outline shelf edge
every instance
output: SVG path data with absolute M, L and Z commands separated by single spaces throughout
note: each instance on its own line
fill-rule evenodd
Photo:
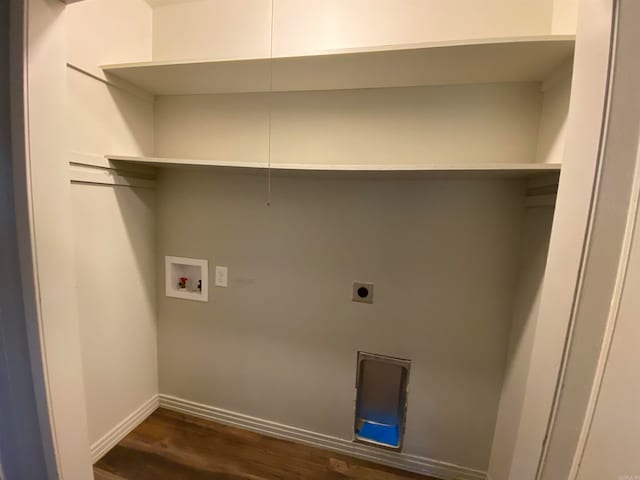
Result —
M 561 164 L 553 163 L 500 163 L 466 164 L 462 163 L 452 164 L 319 164 L 302 164 L 276 163 L 272 162 L 270 166 L 271 170 L 322 172 L 360 172 L 364 173 L 423 172 L 544 172 L 552 173 L 561 171 Z M 146 157 L 111 155 L 106 155 L 107 160 L 133 162 L 156 166 L 232 168 L 245 169 L 266 170 L 270 167 L 266 162 L 237 162 L 191 159 L 168 158 L 162 157 Z

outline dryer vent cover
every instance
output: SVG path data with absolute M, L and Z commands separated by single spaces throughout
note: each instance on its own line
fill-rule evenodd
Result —
M 401 449 L 404 430 L 407 405 L 407 393 L 410 364 L 410 360 L 401 359 L 363 352 L 358 352 L 357 373 L 356 418 L 355 416 L 354 439 L 360 442 L 397 450 Z

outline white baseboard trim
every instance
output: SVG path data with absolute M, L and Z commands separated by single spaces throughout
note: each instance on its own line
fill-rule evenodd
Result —
M 330 450 L 354 457 L 397 468 L 417 473 L 429 475 L 446 480 L 486 480 L 486 472 L 424 457 L 374 448 L 347 440 L 257 418 L 202 404 L 160 393 L 160 407 L 170 410 L 230 425 L 257 432 L 269 436 Z
M 137 409 L 124 419 L 97 441 L 91 445 L 90 450 L 92 461 L 94 464 L 101 459 L 104 455 L 148 417 L 152 413 L 159 407 L 159 395 L 156 394 L 137 408 Z

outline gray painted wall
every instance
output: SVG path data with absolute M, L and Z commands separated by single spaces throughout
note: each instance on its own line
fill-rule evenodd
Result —
M 313 431 L 350 439 L 353 425 L 356 354 L 359 350 L 412 359 L 405 451 L 478 469 L 487 468 L 506 361 L 524 215 L 524 181 L 513 179 L 394 179 L 378 180 L 323 176 L 273 176 L 273 206 L 267 209 L 265 176 L 193 170 L 162 171 L 158 186 L 158 284 L 163 285 L 164 254 L 209 259 L 211 280 L 216 265 L 229 266 L 229 288 L 211 287 L 208 304 L 168 298 L 159 290 L 158 307 L 160 392 Z M 351 285 L 354 280 L 375 282 L 374 305 L 351 302 Z

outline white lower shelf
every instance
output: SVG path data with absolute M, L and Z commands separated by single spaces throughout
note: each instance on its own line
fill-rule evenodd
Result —
M 558 173 L 562 165 L 555 163 L 467 163 L 443 164 L 308 164 L 278 163 L 274 162 L 270 165 L 271 170 L 276 171 L 303 172 L 336 172 L 372 174 L 428 174 L 432 173 L 441 174 L 481 174 L 507 176 L 530 176 L 534 174 L 549 173 Z M 209 167 L 223 169 L 267 170 L 269 166 L 266 162 L 244 162 L 174 158 L 107 155 L 108 160 L 120 162 L 130 162 L 152 166 L 168 168 L 187 167 Z

